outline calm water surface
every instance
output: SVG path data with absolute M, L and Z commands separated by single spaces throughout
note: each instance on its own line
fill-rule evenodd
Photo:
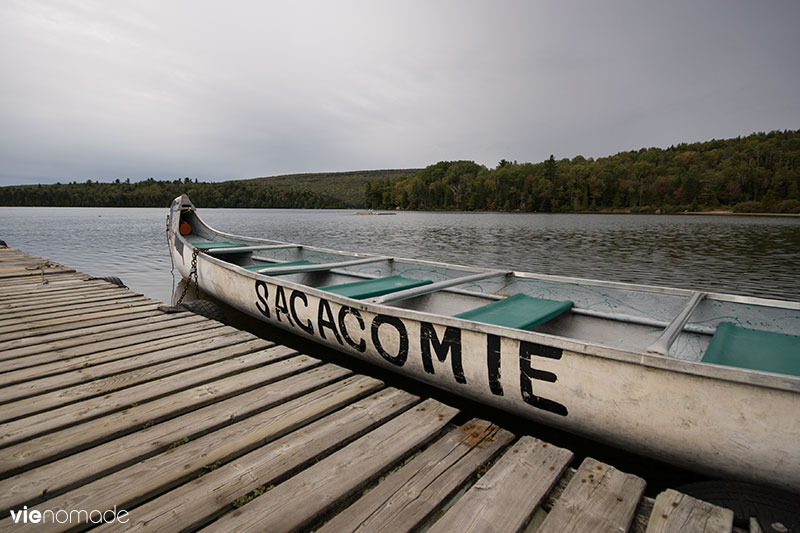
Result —
M 800 301 L 800 218 L 757 217 L 633 215 L 575 215 L 402 212 L 394 216 L 356 216 L 352 210 L 275 210 L 200 209 L 201 216 L 212 226 L 222 231 L 350 251 L 368 252 L 487 267 L 735 293 Z M 170 301 L 173 283 L 165 233 L 167 209 L 57 208 L 0 208 L 0 238 L 12 246 L 97 276 L 117 275 L 134 290 L 164 301 Z

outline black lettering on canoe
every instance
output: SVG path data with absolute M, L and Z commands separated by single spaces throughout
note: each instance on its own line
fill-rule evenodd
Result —
M 338 343 L 342 344 L 341 338 L 337 330 L 334 317 L 328 301 L 320 297 L 318 309 L 318 330 L 320 335 L 324 340 L 326 337 L 325 332 L 325 328 L 330 329 Z
M 290 325 L 294 325 L 290 315 L 288 303 L 285 294 L 284 290 L 282 286 L 278 285 L 276 288 L 276 293 L 274 309 L 277 321 L 281 321 L 281 314 L 285 315 Z
M 562 358 L 563 349 L 535 343 L 521 341 L 520 344 L 520 353 L 525 353 L 529 355 L 533 355 L 557 360 Z
M 430 374 L 434 374 L 434 369 L 431 354 L 431 348 L 432 346 L 437 358 L 441 362 L 445 362 L 448 352 L 451 352 L 451 362 L 453 374 L 457 382 L 465 385 L 466 381 L 463 370 L 462 361 L 461 330 L 455 327 L 446 327 L 442 340 L 440 341 L 433 325 L 426 322 L 421 322 L 420 327 L 420 346 L 423 365 L 425 371 Z
M 504 391 L 500 380 L 501 374 L 501 340 L 499 336 L 487 334 L 487 358 L 488 378 L 491 392 L 495 395 L 504 396 Z
M 385 315 L 377 315 L 373 320 L 371 326 L 371 335 L 373 343 L 375 347 L 382 357 L 391 363 L 398 366 L 403 366 L 407 360 L 409 344 L 407 330 L 404 324 L 399 318 Z M 399 335 L 399 348 L 397 355 L 392 355 L 385 350 L 381 342 L 379 334 L 379 327 L 384 324 L 390 325 L 395 328 Z
M 521 395 L 524 401 L 534 407 L 564 416 L 568 414 L 567 408 L 562 404 L 546 398 L 533 394 L 532 380 L 538 380 L 550 382 L 554 382 L 558 379 L 554 373 L 533 368 L 531 362 L 531 356 L 536 356 L 554 359 L 560 359 L 562 355 L 562 349 L 521 341 L 519 350 Z
M 308 307 L 308 303 L 307 296 L 301 291 L 294 290 L 289 297 L 289 303 L 291 314 L 298 327 L 310 335 L 314 335 L 314 330 L 311 321 L 307 319 L 306 323 L 303 323 L 298 316 L 296 306 L 296 301 L 301 300 L 306 308 Z
M 363 353 L 366 349 L 366 341 L 362 338 L 357 344 L 352 338 L 347 330 L 345 322 L 345 317 L 349 314 L 355 317 L 362 332 L 365 330 L 365 323 L 359 311 L 354 308 L 346 306 L 341 306 L 338 316 L 338 323 L 341 334 L 347 344 L 354 349 Z
M 259 301 L 256 302 L 256 307 L 265 317 L 269 318 L 270 316 L 269 308 L 267 302 L 268 294 L 268 290 L 267 285 L 264 281 L 260 280 L 256 280 L 255 285 L 255 290 Z

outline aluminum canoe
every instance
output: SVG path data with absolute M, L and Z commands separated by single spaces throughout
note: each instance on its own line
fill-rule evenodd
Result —
M 174 199 L 168 221 L 170 254 L 181 275 L 206 293 L 244 313 L 379 366 L 528 419 L 717 477 L 748 481 L 800 492 L 800 303 L 689 290 L 466 267 L 442 263 L 339 251 L 219 232 L 203 222 L 187 195 Z

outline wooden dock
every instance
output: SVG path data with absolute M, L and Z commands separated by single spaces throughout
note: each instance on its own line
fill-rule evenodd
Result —
M 0 250 L 0 531 L 29 531 L 38 516 L 48 532 L 88 526 L 111 531 L 384 531 L 605 531 L 732 531 L 733 513 L 668 489 L 654 500 L 643 496 L 646 481 L 588 457 L 573 469 L 573 453 L 529 436 L 518 437 L 488 421 L 476 419 L 434 399 L 423 398 L 189 312 L 166 314 L 157 309 L 162 304 L 121 287 L 13 249 Z

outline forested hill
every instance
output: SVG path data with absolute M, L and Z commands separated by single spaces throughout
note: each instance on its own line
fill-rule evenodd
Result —
M 0 205 L 11 206 L 123 207 L 168 207 L 173 198 L 186 192 L 198 207 L 321 208 L 364 208 L 366 183 L 379 183 L 390 179 L 416 174 L 420 169 L 407 169 L 289 175 L 220 182 L 198 182 L 189 178 L 181 180 L 167 181 L 151 179 L 139 182 L 122 181 L 118 179 L 111 183 L 87 181 L 82 183 L 4 187 L 0 189 Z
M 800 213 L 800 130 L 755 134 L 742 138 L 678 145 L 666 149 L 648 148 L 597 159 L 579 157 L 557 160 L 552 156 L 542 163 L 520 163 L 503 160 L 493 170 L 471 161 L 439 162 L 424 169 L 386 170 L 291 175 L 221 182 L 199 182 L 190 179 L 161 181 L 153 179 L 134 183 L 118 180 L 110 183 L 87 181 L 83 183 L 0 187 L 0 206 L 165 207 L 178 195 L 187 192 L 198 207 L 359 208 L 522 211 L 539 212 L 677 212 L 719 209 L 741 212 Z
M 678 145 L 666 149 L 650 148 L 627 152 L 595 160 L 582 157 L 558 160 L 552 158 L 537 164 L 502 161 L 494 170 L 470 161 L 441 162 L 430 166 L 415 175 L 387 182 L 374 182 L 367 186 L 367 203 L 370 208 L 481 210 L 545 212 L 603 211 L 638 212 L 679 212 L 718 209 L 748 212 L 800 213 L 800 130 L 755 134 L 742 138 Z

